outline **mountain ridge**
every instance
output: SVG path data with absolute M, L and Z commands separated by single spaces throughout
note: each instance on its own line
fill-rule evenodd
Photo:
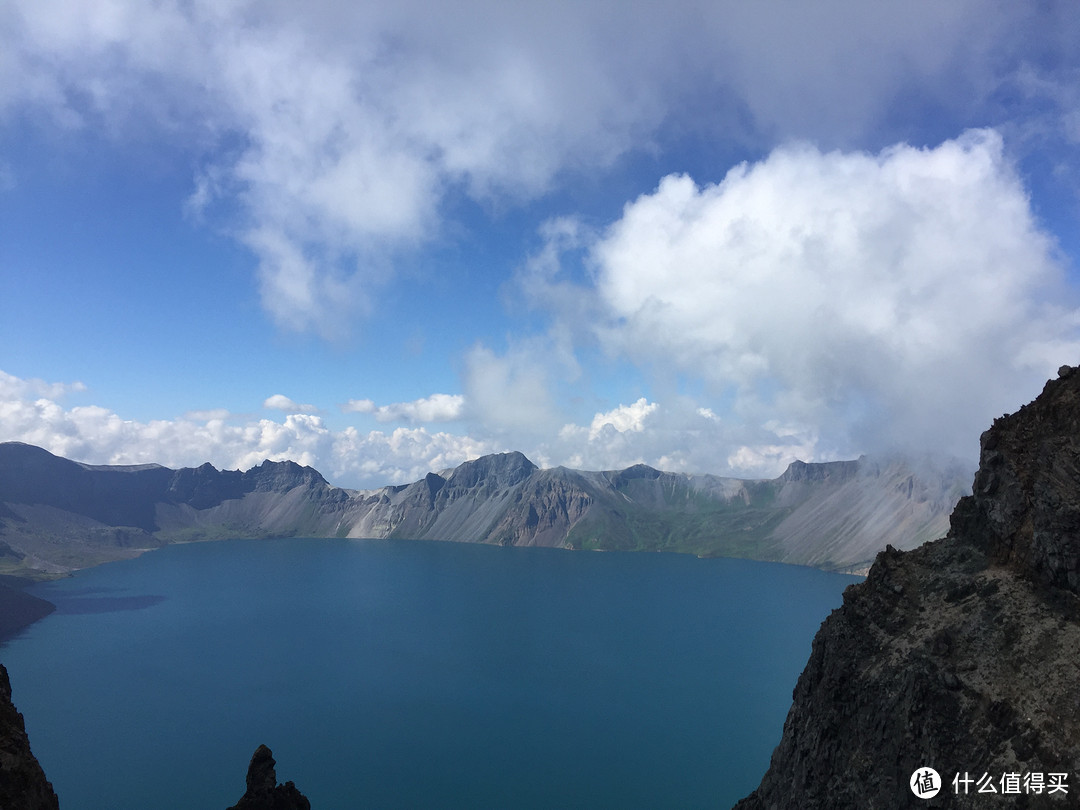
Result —
M 331 537 L 433 540 L 597 550 L 677 551 L 707 556 L 741 556 L 842 570 L 867 563 L 894 535 L 891 523 L 913 527 L 920 540 L 945 533 L 948 513 L 963 487 L 959 473 L 932 480 L 917 476 L 907 463 L 866 459 L 818 464 L 795 462 L 777 479 L 760 480 L 665 472 L 640 463 L 622 470 L 584 471 L 561 467 L 541 469 L 518 451 L 484 456 L 410 483 L 369 490 L 350 490 L 331 485 L 317 470 L 288 461 L 266 461 L 248 470 L 219 470 L 210 464 L 176 470 L 158 465 L 109 466 L 81 464 L 22 443 L 0 443 L 0 539 L 7 553 L 0 555 L 0 573 L 35 578 L 54 576 L 176 542 L 248 537 Z

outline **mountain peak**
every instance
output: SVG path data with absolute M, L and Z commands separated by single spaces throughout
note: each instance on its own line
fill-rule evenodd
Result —
M 319 472 L 310 466 L 303 466 L 291 460 L 277 461 L 266 459 L 259 466 L 251 468 L 243 476 L 252 480 L 257 491 L 280 491 L 289 489 L 299 486 L 330 486 Z
M 464 462 L 454 469 L 447 480 L 452 486 L 470 488 L 482 484 L 504 487 L 514 486 L 540 469 L 523 454 L 517 451 L 512 452 L 486 455 L 474 460 Z
M 843 481 L 857 474 L 860 466 L 865 459 L 855 460 L 809 463 L 799 460 L 792 461 L 779 479 L 784 482 L 807 481 L 821 481 L 828 480 Z

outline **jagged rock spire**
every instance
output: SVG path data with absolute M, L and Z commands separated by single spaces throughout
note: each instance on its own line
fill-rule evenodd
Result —
M 246 793 L 230 810 L 311 810 L 310 802 L 296 787 L 290 780 L 282 785 L 277 784 L 275 762 L 271 750 L 265 745 L 260 745 L 253 754 L 246 777 Z

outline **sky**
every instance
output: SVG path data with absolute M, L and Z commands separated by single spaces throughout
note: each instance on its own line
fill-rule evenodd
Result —
M 641 462 L 667 470 L 769 479 L 794 460 L 823 461 L 893 453 L 976 464 L 980 432 L 1033 398 L 1061 364 L 1080 364 L 1080 10 L 1072 0 L 1018 3 L 1007 0 L 608 2 L 285 2 L 281 0 L 8 0 L 0 5 L 0 441 L 24 441 L 86 463 L 249 468 L 268 458 L 314 465 L 335 485 L 365 489 L 411 481 L 487 453 L 520 450 L 540 465 L 613 470 Z

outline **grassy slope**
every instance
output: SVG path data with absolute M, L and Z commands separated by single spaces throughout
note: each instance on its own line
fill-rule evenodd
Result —
M 774 502 L 775 489 L 770 482 L 747 482 L 748 503 L 741 498 L 721 499 L 697 489 L 671 475 L 652 481 L 634 480 L 616 490 L 598 493 L 598 504 L 569 533 L 568 544 L 575 548 L 603 550 L 650 551 L 671 551 L 707 556 L 751 557 L 757 559 L 776 559 L 781 549 L 768 537 L 791 510 L 777 507 Z

